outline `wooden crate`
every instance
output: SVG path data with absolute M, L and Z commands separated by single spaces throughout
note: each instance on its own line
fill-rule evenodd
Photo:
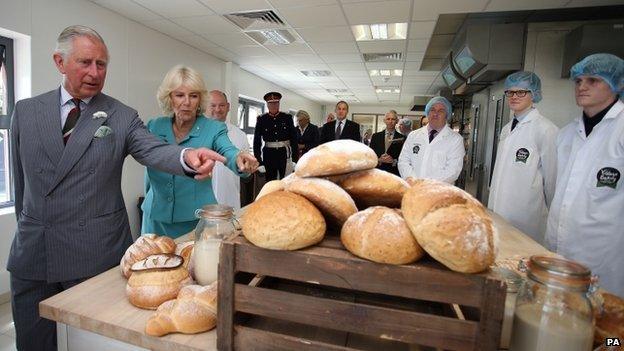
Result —
M 217 344 L 219 350 L 421 350 L 425 347 L 447 350 L 497 350 L 499 343 L 506 290 L 504 283 L 484 275 L 462 274 L 450 271 L 428 257 L 414 264 L 401 266 L 379 264 L 358 258 L 346 251 L 336 236 L 328 236 L 318 245 L 298 251 L 277 251 L 258 248 L 239 235 L 223 243 L 220 254 Z

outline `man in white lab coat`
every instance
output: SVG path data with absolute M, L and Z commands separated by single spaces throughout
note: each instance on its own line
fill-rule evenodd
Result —
M 214 167 L 212 178 L 212 187 L 217 203 L 230 206 L 237 210 L 241 208 L 240 193 L 240 177 L 235 174 L 229 169 L 219 162 Z M 240 150 L 248 151 L 250 147 L 246 134 L 236 126 L 226 120 L 230 107 L 226 94 L 218 90 L 214 90 L 209 93 L 209 101 L 207 115 L 226 124 L 228 131 L 228 136 L 232 143 Z
M 458 133 L 450 129 L 447 123 L 447 116 L 451 116 L 452 106 L 446 98 L 438 96 L 431 99 L 426 105 L 425 112 L 429 120 L 429 124 L 409 133 L 398 159 L 398 168 L 402 178 L 431 178 L 453 184 L 461 173 L 465 151 L 463 139 Z
M 513 113 L 513 119 L 507 124 L 501 130 L 489 196 L 488 207 L 539 243 L 543 244 L 549 205 L 554 194 L 556 175 L 556 147 L 555 142 L 558 129 L 553 123 L 541 115 L 533 105 L 541 100 L 541 83 L 539 77 L 532 72 L 521 71 L 509 75 L 505 82 L 505 93 L 509 106 Z
M 624 296 L 624 184 L 621 176 L 624 171 L 624 104 L 618 99 L 624 91 L 624 59 L 608 54 L 595 54 L 587 57 L 572 67 L 571 76 L 575 83 L 576 102 L 583 110 L 582 116 L 563 128 L 557 138 L 557 185 L 548 219 L 546 238 L 548 247 L 567 258 L 580 262 L 590 268 L 592 273 L 600 276 L 600 285 L 607 290 L 620 296 Z

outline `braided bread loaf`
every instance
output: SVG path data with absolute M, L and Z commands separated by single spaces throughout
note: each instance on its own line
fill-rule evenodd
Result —
M 177 332 L 187 334 L 193 334 L 207 331 L 215 327 L 217 322 L 217 281 L 207 286 L 193 285 L 189 285 L 182 288 L 179 293 L 177 299 L 164 302 L 158 308 L 155 314 L 148 319 L 145 330 L 146 334 L 154 336 L 162 336 L 170 333 Z
M 172 238 L 165 236 L 158 236 L 154 234 L 146 234 L 139 237 L 126 251 L 120 262 L 120 267 L 123 275 L 128 279 L 132 273 L 131 268 L 133 264 L 146 258 L 151 255 L 165 253 L 174 253 L 176 249 L 176 245 Z

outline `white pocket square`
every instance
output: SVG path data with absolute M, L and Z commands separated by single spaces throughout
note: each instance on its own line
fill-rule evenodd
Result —
M 94 135 L 94 138 L 101 138 L 106 136 L 112 133 L 113 132 L 111 128 L 107 126 L 100 126 L 97 130 Z

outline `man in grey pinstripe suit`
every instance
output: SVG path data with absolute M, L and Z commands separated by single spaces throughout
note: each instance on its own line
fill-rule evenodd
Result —
M 121 188 L 121 176 L 124 159 L 129 154 L 142 164 L 176 174 L 196 175 L 198 179 L 209 176 L 215 161 L 226 161 L 223 157 L 208 149 L 185 149 L 165 143 L 148 133 L 135 110 L 102 93 L 108 60 L 108 51 L 101 37 L 91 28 L 80 26 L 72 26 L 65 29 L 59 37 L 53 57 L 58 70 L 64 75 L 61 87 L 49 92 L 17 103 L 14 110 L 11 129 L 17 229 L 6 268 L 11 272 L 12 306 L 16 332 L 16 343 L 19 350 L 56 350 L 56 324 L 39 316 L 38 305 L 40 301 L 117 265 L 126 249 L 132 241 Z M 61 128 L 67 124 L 70 112 L 79 116 L 64 142 Z

